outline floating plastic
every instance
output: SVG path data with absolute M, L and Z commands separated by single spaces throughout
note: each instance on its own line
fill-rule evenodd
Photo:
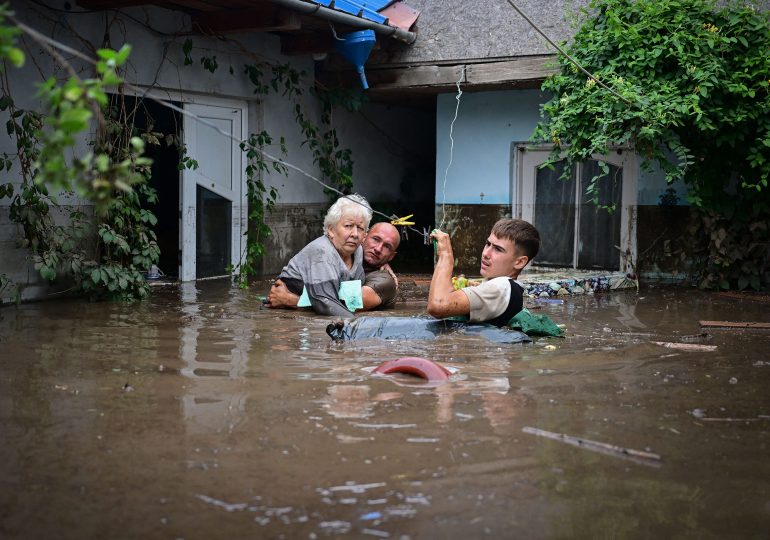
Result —
M 383 363 L 374 370 L 373 373 L 384 374 L 400 373 L 409 374 L 431 381 L 443 381 L 449 378 L 453 372 L 433 361 L 425 358 L 415 357 L 403 357 L 394 360 L 390 360 Z

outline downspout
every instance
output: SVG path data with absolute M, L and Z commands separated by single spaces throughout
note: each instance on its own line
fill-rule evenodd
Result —
M 397 27 L 377 23 L 346 13 L 303 0 L 270 0 L 271 2 L 302 13 L 317 16 L 333 22 L 349 25 L 354 27 L 374 30 L 376 34 L 394 38 L 409 44 L 413 44 L 417 37 L 416 33 L 407 31 Z

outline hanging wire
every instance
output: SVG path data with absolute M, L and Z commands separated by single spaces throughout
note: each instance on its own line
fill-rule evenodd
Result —
M 591 79 L 595 81 L 599 85 L 624 102 L 629 105 L 634 105 L 633 102 L 619 94 L 600 80 L 586 69 L 548 36 L 511 0 L 506 0 L 508 4 L 550 44 L 559 52 L 563 55 L 582 72 Z
M 453 150 L 454 146 L 453 131 L 454 124 L 458 116 L 459 109 L 462 92 L 460 84 L 465 78 L 466 66 L 463 66 L 461 74 L 456 83 L 457 90 L 456 101 L 456 107 L 453 119 L 450 125 L 449 135 L 450 141 L 450 152 L 449 161 L 444 174 L 442 193 L 442 215 L 440 224 L 438 228 L 440 230 L 443 228 L 446 214 L 445 210 L 446 198 L 446 188 L 448 173 L 453 161 Z
M 331 22 L 328 22 L 328 24 L 330 28 L 332 33 L 335 40 L 344 42 L 345 40 L 339 37 L 338 36 L 336 32 L 334 27 Z

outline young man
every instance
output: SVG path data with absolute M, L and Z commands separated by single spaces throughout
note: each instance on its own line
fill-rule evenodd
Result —
M 399 231 L 391 224 L 383 222 L 372 225 L 363 242 L 363 268 L 366 276 L 362 289 L 363 310 L 385 309 L 392 308 L 395 304 L 398 282 L 388 263 L 393 259 L 396 254 L 400 239 Z M 279 278 L 272 286 L 267 298 L 267 307 L 274 308 L 296 308 L 299 298 L 296 294 L 291 293 L 283 282 Z
M 482 252 L 480 274 L 486 280 L 477 286 L 454 290 L 451 281 L 454 264 L 454 258 L 449 235 L 437 230 L 430 234 L 436 242 L 438 260 L 435 267 L 430 287 L 428 302 L 428 313 L 437 318 L 467 315 L 472 322 L 487 322 L 499 327 L 506 325 L 523 307 L 523 288 L 515 280 L 526 265 L 537 255 L 540 245 L 540 237 L 536 228 L 526 221 L 507 218 L 498 221 L 493 227 Z

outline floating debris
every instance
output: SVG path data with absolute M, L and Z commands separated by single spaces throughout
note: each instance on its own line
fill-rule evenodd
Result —
M 241 511 L 245 510 L 249 507 L 248 503 L 227 503 L 223 501 L 216 499 L 206 495 L 200 494 L 196 494 L 195 497 L 206 503 L 216 507 L 222 508 L 224 510 L 228 512 Z
M 412 428 L 416 427 L 416 424 L 369 424 L 355 423 L 352 425 L 365 429 L 379 429 L 383 428 L 390 429 L 395 429 Z
M 699 321 L 700 327 L 726 329 L 751 329 L 770 330 L 770 323 L 762 322 L 746 322 L 724 321 Z
M 390 533 L 383 531 L 372 529 L 364 528 L 363 530 L 362 528 L 362 533 L 368 535 L 377 537 L 382 538 L 388 538 L 390 537 Z
M 527 433 L 555 440 L 586 449 L 612 456 L 626 458 L 641 464 L 659 466 L 662 459 L 660 455 L 654 453 L 627 448 L 606 443 L 579 438 L 567 435 L 543 430 L 531 427 L 525 427 L 521 430 Z
M 333 486 L 327 489 L 330 492 L 349 491 L 355 493 L 364 493 L 366 490 L 386 486 L 386 483 L 382 482 L 365 484 L 356 484 L 351 482 L 344 485 L 338 486 Z
M 703 345 L 699 344 L 687 343 L 665 342 L 654 341 L 651 343 L 667 348 L 695 352 L 711 352 L 717 349 L 717 345 Z
M 349 532 L 352 528 L 350 523 L 345 521 L 335 520 L 337 521 L 330 521 L 322 522 L 318 525 L 327 532 L 332 532 L 341 534 L 345 534 Z

